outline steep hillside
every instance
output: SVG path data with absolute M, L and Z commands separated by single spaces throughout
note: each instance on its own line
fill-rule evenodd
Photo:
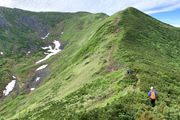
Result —
M 40 64 L 34 64 L 44 56 L 43 52 L 46 50 L 42 50 L 41 47 L 51 45 L 54 40 L 60 41 L 61 45 L 60 49 L 62 50 L 66 44 L 71 43 L 71 41 L 67 41 L 68 38 L 60 40 L 60 36 L 65 32 L 64 28 L 60 29 L 58 28 L 67 22 L 65 21 L 72 21 L 65 27 L 70 27 L 73 25 L 77 27 L 77 33 L 82 31 L 83 29 L 87 29 L 88 25 L 92 25 L 92 26 L 96 25 L 96 21 L 98 22 L 103 20 L 108 15 L 102 14 L 93 14 L 85 12 L 71 13 L 57 13 L 53 12 L 49 13 L 38 13 L 20 10 L 18 9 L 0 8 L 0 25 L 1 29 L 0 34 L 0 63 L 1 68 L 0 71 L 0 91 L 4 90 L 6 86 L 15 76 L 18 82 L 18 86 L 16 84 L 17 94 L 19 94 L 19 91 L 23 91 L 27 92 L 26 88 L 29 86 L 29 82 L 33 80 L 35 76 L 40 75 L 44 78 L 50 73 L 47 71 L 39 72 L 35 74 L 34 72 Z M 0 100 L 4 99 L 3 92 L 0 92 Z M 26 87 L 21 90 L 19 90 L 19 87 Z M 93 20 L 88 20 L 91 16 Z M 89 22 L 84 25 L 84 21 Z
M 12 77 L 13 74 L 12 67 L 15 68 L 16 64 L 20 63 L 23 61 L 19 59 L 23 57 L 27 54 L 31 53 L 35 55 L 40 47 L 41 46 L 46 44 L 47 42 L 40 40 L 42 36 L 43 37 L 51 30 L 53 26 L 54 26 L 58 23 L 61 22 L 66 19 L 73 17 L 73 14 L 69 13 L 36 13 L 25 11 L 24 11 L 17 9 L 0 8 L 0 44 L 0 53 L 1 51 L 0 60 L 0 67 L 1 65 L 0 74 L 0 90 L 4 89 L 5 84 L 7 84 Z M 33 57 L 32 61 L 37 58 Z M 2 97 L 2 95 L 0 92 L 0 97 Z M 24 61 L 28 60 L 25 58 L 23 58 L 27 60 L 22 60 Z M 36 51 L 36 53 L 33 52 Z
M 50 71 L 48 75 L 38 88 L 28 94 L 21 93 L 16 97 L 9 97 L 1 104 L 0 109 L 2 118 L 7 119 L 28 120 L 51 120 L 64 119 L 93 120 L 98 119 L 102 120 L 107 119 L 111 120 L 128 119 L 138 119 L 142 120 L 147 119 L 178 119 L 180 116 L 180 78 L 180 61 L 180 29 L 171 26 L 163 23 L 133 8 L 128 8 L 105 19 L 106 15 L 102 14 L 91 14 L 80 17 L 75 16 L 57 25 L 51 29 L 51 36 L 47 37 L 50 39 L 55 39 L 58 32 L 63 30 L 65 33 L 59 36 L 59 40 L 66 44 L 62 52 L 42 63 L 44 64 L 49 64 L 46 70 Z M 158 94 L 155 108 L 151 107 L 149 98 L 147 95 L 152 85 Z M 125 70 L 130 67 L 133 71 L 133 74 L 128 75 Z M 33 65 L 33 69 L 37 68 L 37 65 Z M 22 65 L 17 71 L 21 71 Z

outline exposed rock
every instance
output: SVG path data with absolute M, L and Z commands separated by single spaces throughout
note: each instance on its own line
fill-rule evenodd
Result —
M 13 45 L 13 47 L 12 51 L 15 51 L 13 52 L 17 51 L 17 45 Z
M 21 29 L 22 25 L 21 23 L 16 21 L 16 24 L 19 29 L 20 27 Z
M 26 53 L 28 53 L 28 49 L 26 48 L 21 48 L 20 52 L 28 54 Z
M 4 49 L 7 49 L 8 48 L 7 45 L 4 45 Z
M 28 43 L 29 48 L 21 48 L 20 52 L 22 52 L 28 54 L 30 51 L 30 53 L 36 50 L 37 48 L 38 47 L 34 44 L 33 44 L 31 40 L 29 40 Z M 13 51 L 16 51 L 17 49 L 16 45 L 13 46 Z
M 30 47 L 29 51 L 32 52 L 36 50 L 37 48 L 37 46 L 35 44 L 34 45 L 30 39 L 28 42 L 29 47 Z
M 42 70 L 34 72 L 36 73 L 28 80 L 27 80 L 25 84 L 22 88 L 21 92 L 29 92 L 31 88 L 37 88 L 44 79 L 48 76 L 50 72 L 48 70 L 44 69 Z M 41 78 L 39 79 L 37 81 L 37 78 Z
M 7 32 L 8 28 L 8 24 L 4 17 L 3 13 L 0 9 L 0 24 Z
M 62 51 L 67 44 L 67 42 L 62 43 L 61 41 L 61 45 L 60 48 Z
M 39 37 L 45 36 L 48 32 L 49 30 L 49 25 L 43 24 L 39 21 L 41 20 L 37 18 L 39 17 L 33 16 L 26 16 L 22 14 L 20 15 L 20 19 L 24 25 L 30 28 L 34 31 L 38 33 Z

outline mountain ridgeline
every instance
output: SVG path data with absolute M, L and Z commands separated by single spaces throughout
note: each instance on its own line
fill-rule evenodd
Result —
M 0 118 L 7 120 L 62 120 L 66 119 L 71 120 L 119 120 L 123 119 L 128 120 L 154 120 L 169 119 L 176 120 L 180 119 L 180 60 L 180 29 L 161 22 L 153 18 L 134 8 L 130 7 L 111 16 L 101 13 L 95 14 L 84 12 L 73 13 L 43 12 L 38 13 L 20 10 L 18 9 L 0 8 L 0 53 L 0 68 L 0 97 L 1 101 L 0 106 Z M 42 47 L 51 46 L 55 51 L 56 45 L 52 44 L 54 40 L 59 41 L 61 45 L 59 48 L 61 51 L 40 63 L 36 63 L 46 56 Z M 156 106 L 152 108 L 148 94 L 151 86 L 153 86 L 157 93 Z M 14 79 L 16 79 L 16 83 L 14 88 L 6 97 L 3 93 L 7 84 Z M 127 74 L 127 68 L 133 69 L 133 74 Z

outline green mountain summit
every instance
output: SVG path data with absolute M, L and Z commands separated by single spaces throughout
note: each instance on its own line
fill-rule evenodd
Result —
M 36 13 L 17 9 L 0 8 L 0 90 L 2 91 L 0 94 L 0 118 L 8 120 L 62 120 L 66 119 L 73 120 L 119 120 L 123 119 L 132 120 L 152 120 L 170 119 L 175 120 L 180 118 L 180 73 L 180 29 L 164 23 L 153 18 L 134 8 L 130 7 L 111 16 L 109 16 L 103 13 L 95 14 L 84 12 L 71 13 L 45 12 Z M 150 89 L 152 85 L 157 93 L 155 108 L 151 106 L 148 94 Z M 127 74 L 127 69 L 133 70 L 132 74 Z

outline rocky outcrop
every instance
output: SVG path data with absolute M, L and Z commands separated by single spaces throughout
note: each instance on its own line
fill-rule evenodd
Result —
M 48 70 L 44 69 L 42 70 L 36 71 L 32 77 L 26 81 L 25 85 L 22 87 L 21 92 L 30 92 L 31 88 L 35 88 L 39 87 L 40 83 L 48 76 L 50 72 Z
M 4 30 L 8 31 L 10 26 L 12 27 L 17 26 L 15 27 L 21 28 L 23 24 L 24 25 L 29 28 L 33 30 L 33 31 L 38 33 L 39 37 L 45 36 L 48 32 L 50 29 L 49 25 L 48 24 L 44 24 L 40 18 L 34 15 L 28 14 L 27 16 L 26 11 L 20 10 L 18 9 L 17 11 L 19 12 L 14 12 L 13 9 L 8 8 L 4 8 L 0 7 L 0 25 Z M 5 16 L 6 12 L 9 13 L 13 15 L 14 20 L 9 20 L 9 18 L 5 18 L 8 16 Z M 17 24 L 12 23 L 12 21 L 16 23 Z M 9 34 L 10 36 L 10 33 Z
M 29 48 L 21 48 L 20 52 L 22 52 L 28 54 L 30 51 L 30 53 L 36 50 L 37 48 L 38 47 L 34 44 L 33 43 L 30 39 L 28 42 L 28 44 Z
M 21 22 L 26 26 L 30 28 L 34 31 L 38 33 L 39 37 L 45 36 L 48 32 L 50 28 L 49 25 L 45 24 L 43 24 L 39 18 L 35 16 L 29 16 L 22 14 L 21 13 L 20 18 Z
M 2 26 L 7 32 L 8 28 L 8 23 L 5 19 L 3 11 L 0 9 L 0 26 Z

